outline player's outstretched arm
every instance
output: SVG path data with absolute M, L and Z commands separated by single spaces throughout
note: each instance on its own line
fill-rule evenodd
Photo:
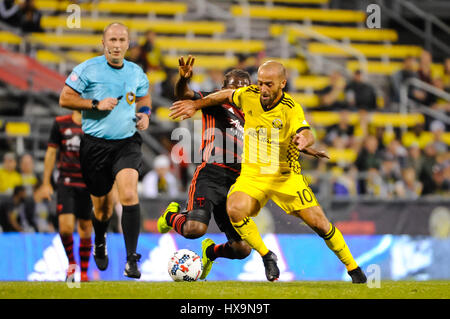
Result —
M 220 105 L 224 103 L 231 103 L 234 90 L 232 89 L 225 89 L 213 93 L 201 99 L 193 101 L 191 100 L 183 100 L 174 102 L 170 108 L 171 113 L 168 115 L 173 119 L 177 119 L 179 118 L 183 120 L 191 117 L 195 114 L 197 110 L 207 107 L 216 105 Z
M 318 159 L 323 158 L 330 159 L 329 155 L 323 150 L 318 150 L 314 148 L 310 147 L 307 147 L 300 151 L 303 153 L 309 155 Z

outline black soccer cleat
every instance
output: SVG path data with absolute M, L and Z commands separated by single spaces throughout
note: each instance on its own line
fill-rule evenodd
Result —
M 134 253 L 132 254 L 131 254 L 127 257 L 127 261 L 124 272 L 124 275 L 130 278 L 133 278 L 138 279 L 141 277 L 141 273 L 138 268 L 137 262 L 140 260 L 141 256 L 140 254 Z
M 348 272 L 348 273 L 352 279 L 352 283 L 358 284 L 362 284 L 367 282 L 367 280 L 366 276 L 363 271 L 360 267 L 357 267 L 357 268 Z
M 265 269 L 265 271 L 266 277 L 268 281 L 274 281 L 278 279 L 280 275 L 280 273 L 279 269 L 277 265 L 277 256 L 271 251 L 270 250 L 267 254 L 262 257 Z
M 103 271 L 107 269 L 109 261 L 106 244 L 106 235 L 105 233 L 105 238 L 101 243 L 97 245 L 97 244 L 94 245 L 93 254 L 95 262 L 99 270 Z

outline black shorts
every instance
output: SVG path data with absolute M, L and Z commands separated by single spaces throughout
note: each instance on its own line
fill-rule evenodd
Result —
M 86 134 L 82 137 L 80 147 L 80 160 L 83 177 L 89 191 L 93 195 L 98 197 L 103 196 L 109 193 L 114 183 L 116 175 L 121 169 L 130 168 L 137 170 L 140 176 L 142 167 L 142 156 L 141 149 L 142 139 L 139 133 L 136 132 L 134 135 L 128 138 L 119 140 L 108 140 L 91 136 Z
M 66 214 L 74 214 L 76 218 L 86 220 L 90 220 L 92 215 L 92 204 L 89 192 L 86 188 L 78 187 L 67 186 L 59 184 L 56 189 L 57 197 L 57 215 Z
M 234 184 L 239 174 L 213 164 L 202 164 L 198 166 L 191 183 L 189 190 L 189 196 L 187 204 L 187 211 L 201 209 L 208 213 L 207 220 L 201 217 L 198 221 L 208 224 L 212 214 L 219 228 L 226 236 L 229 241 L 241 241 L 241 238 L 232 225 L 226 210 L 227 195 L 230 187 Z M 189 220 L 195 220 L 194 214 Z

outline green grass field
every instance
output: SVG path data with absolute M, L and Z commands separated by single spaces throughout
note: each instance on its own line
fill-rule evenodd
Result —
M 424 299 L 450 299 L 450 281 L 427 281 L 423 282 L 411 281 L 381 281 L 381 288 L 370 288 L 366 285 L 357 285 L 345 282 L 332 282 L 328 281 L 318 282 L 301 281 L 293 282 L 248 282 L 218 281 L 210 282 L 206 281 L 196 282 L 135 282 L 129 281 L 119 282 L 97 281 L 86 283 L 81 283 L 79 288 L 69 288 L 65 282 L 0 282 L 0 299 L 73 299 L 223 299 L 337 299 L 413 299 L 417 298 Z

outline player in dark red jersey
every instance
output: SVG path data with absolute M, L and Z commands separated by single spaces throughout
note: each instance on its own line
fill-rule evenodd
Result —
M 202 142 L 201 146 L 202 162 L 196 169 L 189 189 L 187 206 L 186 211 L 180 212 L 180 205 L 175 202 L 170 203 L 163 215 L 158 220 L 158 229 L 159 233 L 165 233 L 173 229 L 186 238 L 196 239 L 202 236 L 206 233 L 212 213 L 220 230 L 225 233 L 228 242 L 217 245 L 208 237 L 202 241 L 202 255 L 203 271 L 200 279 L 205 279 L 209 272 L 215 259 L 221 257 L 232 259 L 244 259 L 250 254 L 251 248 L 238 234 L 231 223 L 226 210 L 226 203 L 228 190 L 235 182 L 240 173 L 243 142 L 244 124 L 244 116 L 241 110 L 232 104 L 223 104 L 202 109 Z M 179 78 L 175 87 L 175 94 L 178 99 L 200 99 L 213 92 L 195 92 L 188 87 L 188 82 L 193 74 L 192 70 L 195 58 L 189 56 L 185 63 L 183 56 L 179 60 Z M 250 85 L 251 81 L 250 76 L 245 70 L 233 69 L 224 76 L 223 88 L 234 89 Z M 323 152 L 308 148 L 305 153 L 318 158 L 323 157 L 329 157 Z
M 91 222 L 92 206 L 90 195 L 83 180 L 79 158 L 79 152 L 81 137 L 83 133 L 81 126 L 81 112 L 75 111 L 70 115 L 60 116 L 56 117 L 51 130 L 44 162 L 44 169 L 42 189 L 44 196 L 50 201 L 54 191 L 52 184 L 52 174 L 56 161 L 59 149 L 58 169 L 60 173 L 56 184 L 57 202 L 57 209 L 59 228 L 59 232 L 65 251 L 69 261 L 69 266 L 67 277 L 73 279 L 76 263 L 73 251 L 73 233 L 75 225 L 75 219 L 78 219 L 78 232 L 80 236 L 79 251 L 81 275 L 81 281 L 89 281 L 87 273 L 91 251 L 91 246 L 92 220 Z

